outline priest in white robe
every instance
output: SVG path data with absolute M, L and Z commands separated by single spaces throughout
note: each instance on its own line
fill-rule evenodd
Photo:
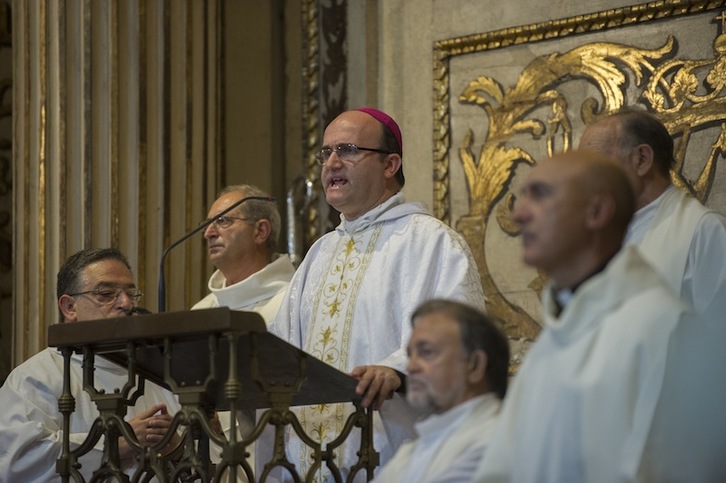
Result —
M 342 113 L 326 128 L 322 148 L 316 157 L 322 166 L 321 178 L 328 203 L 341 212 L 341 224 L 314 244 L 294 276 L 278 315 L 269 328 L 272 332 L 338 369 L 359 379 L 358 394 L 362 396 L 362 405 L 378 410 L 374 420 L 374 443 L 384 465 L 403 441 L 413 435 L 412 426 L 415 415 L 400 396 L 388 397 L 403 384 L 406 361 L 405 346 L 411 332 L 408 322 L 415 307 L 429 298 L 452 298 L 483 309 L 484 300 L 478 271 L 469 248 L 459 234 L 432 216 L 419 203 L 406 203 L 400 191 L 403 185 L 401 133 L 394 120 L 378 109 L 363 108 Z M 351 409 L 350 404 L 302 408 L 297 414 L 309 435 L 314 431 L 319 441 L 331 441 L 340 431 Z M 309 449 L 289 433 L 288 456 L 299 472 L 306 473 L 310 465 Z M 336 463 L 342 468 L 350 467 L 357 459 L 355 452 L 358 446 L 357 435 L 337 452 Z M 323 470 L 318 476 L 319 481 L 329 481 L 330 475 Z
M 63 391 L 63 358 L 56 348 L 47 348 L 14 369 L 0 390 L 0 482 L 40 482 L 61 481 L 56 471 L 56 461 L 61 456 L 63 436 L 63 416 L 58 409 L 58 399 Z M 68 258 L 59 272 L 57 291 L 61 320 L 65 323 L 123 316 L 131 313 L 140 295 L 135 286 L 129 264 L 125 257 L 115 249 L 85 249 Z M 144 393 L 127 412 L 126 419 L 131 425 L 139 442 L 143 445 L 154 445 L 168 432 L 173 414 L 180 408 L 175 395 L 146 380 Z M 93 422 L 100 414 L 83 387 L 82 356 L 73 354 L 70 367 L 71 389 L 75 402 L 75 410 L 71 417 L 70 439 L 71 449 L 75 449 L 85 440 Z M 123 388 L 128 379 L 126 369 L 97 356 L 95 360 L 95 387 L 110 392 Z M 102 461 L 103 437 L 92 450 L 80 458 L 80 473 L 88 482 Z M 135 458 L 122 438 L 119 443 L 122 469 L 127 475 L 133 475 L 137 467 Z M 172 451 L 181 440 L 176 437 L 164 452 Z
M 268 324 L 276 315 L 295 269 L 288 255 L 275 253 L 281 230 L 281 218 L 275 201 L 254 199 L 243 202 L 226 215 L 218 216 L 225 210 L 246 197 L 267 197 L 266 193 L 251 185 L 234 185 L 222 189 L 209 211 L 209 217 L 212 221 L 204 231 L 210 262 L 217 268 L 209 280 L 208 286 L 210 293 L 192 307 L 193 310 L 220 307 L 228 307 L 233 310 L 258 312 Z
M 56 461 L 61 456 L 63 432 L 63 417 L 58 408 L 58 399 L 63 391 L 63 357 L 57 349 L 48 347 L 13 370 L 0 390 L 0 449 L 0 482 L 41 482 L 62 481 L 56 471 Z M 83 388 L 83 355 L 74 354 L 71 361 L 71 391 L 75 398 L 75 410 L 71 418 L 70 438 L 71 449 L 75 449 L 86 439 L 88 432 L 99 413 L 87 392 Z M 180 408 L 176 398 L 171 392 L 145 380 L 144 395 L 127 411 L 126 420 L 139 419 L 149 421 L 156 415 L 174 413 Z M 123 387 L 128 380 L 126 368 L 96 356 L 94 376 L 96 388 L 112 392 Z M 90 481 L 93 471 L 101 465 L 104 438 L 100 439 L 94 448 L 79 460 L 82 465 L 80 472 L 86 481 Z M 127 475 L 133 475 L 138 465 L 132 460 L 127 460 L 122 468 Z M 137 438 L 142 439 L 146 436 L 137 432 Z
M 620 162 L 628 174 L 636 196 L 636 211 L 625 239 L 626 243 L 637 245 L 644 256 L 671 285 L 684 301 L 694 308 L 707 324 L 726 325 L 726 258 L 723 254 L 726 243 L 726 218 L 703 205 L 689 194 L 672 184 L 670 169 L 674 167 L 673 141 L 666 128 L 655 116 L 640 110 L 625 109 L 588 126 L 581 138 L 580 147 L 600 152 Z
M 675 332 L 687 317 L 687 307 L 632 245 L 618 252 L 634 209 L 634 198 L 623 170 L 614 162 L 593 152 L 569 152 L 544 161 L 532 170 L 513 211 L 513 220 L 521 226 L 524 261 L 550 275 L 550 285 L 542 292 L 544 329 L 527 355 L 509 391 L 489 447 L 474 482 L 598 482 L 635 481 L 637 475 L 650 482 L 648 467 L 641 465 L 646 440 L 661 391 L 669 348 Z
M 509 348 L 507 339 L 497 326 L 480 311 L 455 301 L 434 299 L 423 304 L 412 315 L 413 332 L 408 343 L 408 378 L 407 399 L 412 407 L 430 416 L 415 425 L 417 438 L 401 446 L 391 461 L 383 468 L 376 478 L 377 483 L 415 482 L 419 483 L 456 482 L 468 483 L 485 453 L 508 384 Z
M 726 474 L 726 409 L 726 385 L 723 381 L 723 373 L 726 366 L 726 352 L 723 345 L 726 340 L 726 326 L 706 326 L 700 321 L 681 324 L 673 338 L 669 347 L 662 393 L 655 411 L 639 472 L 639 481 L 719 483 L 723 481 Z
M 209 281 L 209 294 L 192 307 L 193 310 L 220 307 L 228 307 L 233 310 L 256 312 L 269 324 L 277 313 L 295 269 L 288 255 L 275 253 L 281 230 L 281 218 L 275 201 L 259 188 L 249 185 L 232 185 L 221 190 L 209 211 L 208 218 L 211 222 L 203 233 L 207 242 L 209 258 L 216 268 Z M 239 413 L 237 420 L 239 441 L 254 429 L 253 418 L 250 414 Z M 232 429 L 232 421 L 228 410 L 218 413 L 221 428 L 228 440 Z M 212 447 L 211 461 L 217 464 L 220 460 L 219 449 Z M 254 468 L 255 453 L 254 445 L 246 447 L 250 454 L 249 460 Z M 239 481 L 247 481 L 240 467 L 237 473 Z M 268 199 L 255 199 L 241 200 L 251 197 Z M 221 214 L 231 207 L 229 212 Z

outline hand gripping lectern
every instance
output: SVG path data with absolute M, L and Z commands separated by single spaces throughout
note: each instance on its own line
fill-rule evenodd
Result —
M 291 481 L 309 480 L 323 465 L 336 481 L 351 480 L 361 472 L 370 480 L 378 463 L 378 455 L 373 448 L 372 413 L 359 407 L 354 379 L 266 331 L 264 320 L 257 313 L 232 311 L 228 307 L 204 310 L 142 315 L 53 325 L 49 329 L 49 345 L 59 348 L 64 358 L 63 395 L 58 399 L 65 429 L 69 427 L 76 402 L 70 388 L 70 361 L 74 353 L 83 354 L 83 385 L 100 412 L 84 444 L 71 448 L 68 431 L 64 431 L 62 454 L 56 465 L 63 481 L 85 481 L 77 468 L 79 460 L 103 435 L 104 455 L 100 468 L 94 469 L 93 481 L 148 481 L 153 477 L 162 482 L 189 481 L 234 481 L 238 473 L 243 472 L 249 481 L 263 481 L 272 469 L 281 467 Z M 182 443 L 172 452 L 162 454 L 160 450 L 170 442 L 173 432 L 151 448 L 137 442 L 130 425 L 123 420 L 127 410 L 143 393 L 146 379 L 168 389 L 178 396 L 182 409 L 173 417 L 172 428 L 182 435 Z M 341 434 L 328 444 L 321 444 L 305 433 L 290 406 L 351 402 L 355 407 Z M 103 357 L 127 368 L 128 384 L 112 393 L 95 389 L 93 380 L 95 356 Z M 238 414 L 264 409 L 250 434 L 241 441 L 233 429 L 228 440 L 214 430 L 211 420 L 214 411 L 229 411 L 233 428 L 238 424 Z M 311 448 L 312 462 L 307 475 L 300 475 L 285 454 L 285 426 L 291 426 L 297 436 Z M 268 426 L 274 428 L 274 454 L 260 475 L 253 475 L 247 452 Z M 337 468 L 333 450 L 359 429 L 360 441 L 359 460 L 350 468 Z M 132 476 L 123 473 L 118 452 L 119 438 L 125 438 L 136 454 L 137 468 Z M 209 441 L 220 447 L 221 461 L 213 466 L 209 461 Z

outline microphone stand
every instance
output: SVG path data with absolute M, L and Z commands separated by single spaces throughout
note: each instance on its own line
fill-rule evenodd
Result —
M 226 214 L 243 203 L 247 201 L 253 200 L 275 202 L 277 200 L 272 197 L 250 196 L 241 199 L 234 203 L 218 214 L 211 218 L 204 221 L 196 228 L 173 243 L 163 252 L 160 263 L 159 270 L 158 297 L 158 313 L 165 312 L 166 308 L 165 297 L 165 260 L 169 252 L 174 248 L 195 234 L 205 229 L 219 217 Z

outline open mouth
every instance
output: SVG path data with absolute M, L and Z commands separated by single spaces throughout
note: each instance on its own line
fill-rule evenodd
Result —
M 347 184 L 348 180 L 342 177 L 331 177 L 328 183 L 328 187 L 331 188 L 338 188 L 343 186 Z

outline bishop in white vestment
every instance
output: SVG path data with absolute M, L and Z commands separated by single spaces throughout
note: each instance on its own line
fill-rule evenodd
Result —
M 483 309 L 484 300 L 477 268 L 469 249 L 462 237 L 438 220 L 429 215 L 419 203 L 405 203 L 402 194 L 398 194 L 354 221 L 343 220 L 336 230 L 320 239 L 310 250 L 294 276 L 278 316 L 269 330 L 345 373 L 362 364 L 385 365 L 403 373 L 406 365 L 405 347 L 411 331 L 408 321 L 414 309 L 425 300 L 432 298 L 448 298 L 458 300 Z M 381 465 L 385 464 L 402 442 L 413 435 L 412 426 L 415 416 L 399 395 L 385 403 L 375 419 L 374 443 L 381 456 Z M 330 441 L 338 434 L 351 410 L 343 404 L 303 408 L 298 414 L 306 429 L 314 429 L 323 441 Z M 302 470 L 309 466 L 309 450 L 291 435 L 288 445 L 289 458 Z M 341 447 L 338 464 L 345 467 L 355 463 L 358 441 L 356 437 Z
M 341 225 L 314 243 L 294 276 L 279 313 L 269 330 L 343 372 L 350 373 L 359 381 L 355 392 L 362 397 L 361 406 L 376 409 L 373 432 L 375 447 L 380 453 L 380 464 L 385 464 L 405 438 L 412 435 L 413 412 L 400 397 L 386 398 L 403 384 L 406 361 L 405 346 L 411 331 L 408 322 L 413 311 L 421 302 L 431 298 L 453 298 L 484 310 L 484 299 L 479 274 L 471 252 L 462 237 L 445 224 L 428 214 L 420 204 L 406 203 L 400 191 L 404 184 L 402 135 L 397 123 L 383 111 L 365 107 L 342 113 L 326 127 L 321 148 L 315 159 L 321 166 L 321 179 L 327 202 L 341 213 Z M 353 405 L 336 404 L 303 408 L 297 414 L 306 432 L 324 443 L 332 441 L 340 432 Z M 305 474 L 310 466 L 310 452 L 297 437 L 288 433 L 287 456 L 301 474 Z M 335 463 L 341 468 L 348 468 L 357 461 L 357 434 L 337 449 Z M 329 480 L 331 475 L 322 469 L 315 481 Z

